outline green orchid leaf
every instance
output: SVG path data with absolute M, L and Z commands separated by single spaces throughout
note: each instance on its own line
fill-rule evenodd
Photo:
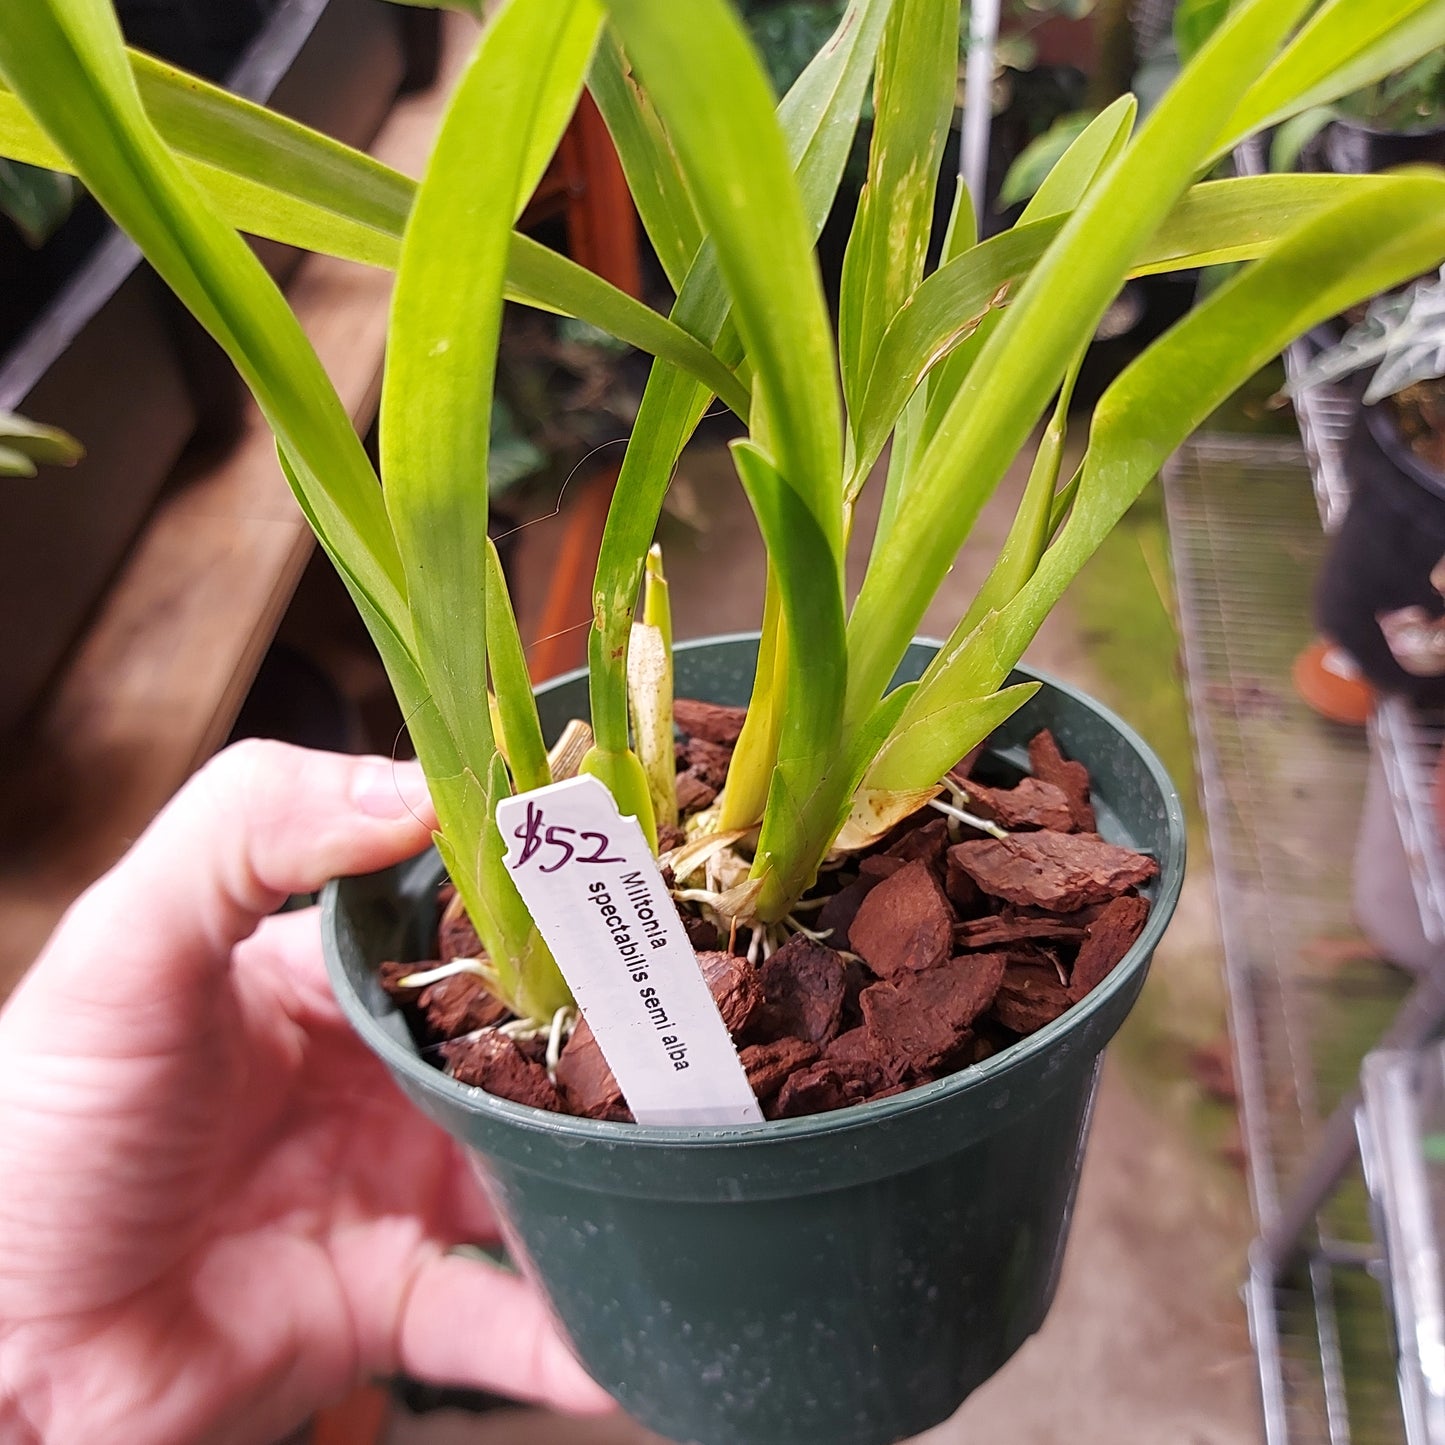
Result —
M 1222 402 L 1297 335 L 1323 319 L 1436 266 L 1445 255 L 1445 176 L 1403 173 L 1386 179 L 1385 189 L 1352 196 L 1300 226 L 1264 258 L 1248 266 L 1139 357 L 1111 385 L 1096 409 L 1090 442 L 1067 521 L 1024 589 L 971 638 L 942 660 L 938 686 L 945 691 L 974 687 L 976 677 L 1017 660 L 1067 585 L 1173 451 Z M 1184 374 L 1198 383 L 1184 388 L 1169 382 Z
M 0 477 L 34 478 L 39 472 L 34 460 L 24 452 L 12 447 L 0 444 Z
M 1188 63 L 1224 20 L 1230 8 L 1231 0 L 1179 0 L 1173 19 L 1173 32 L 1176 50 L 1181 61 Z
M 492 398 L 514 212 L 538 153 L 537 128 L 557 123 L 557 95 L 576 97 L 591 49 L 574 43 L 558 61 L 553 39 L 576 31 L 579 15 L 596 17 L 594 0 L 512 0 L 489 29 L 454 91 L 407 222 L 393 295 L 378 428 L 386 504 L 405 571 L 418 665 L 463 766 L 462 796 L 437 798 L 438 814 L 462 872 L 453 878 L 494 962 L 531 957 L 535 928 L 523 909 L 500 907 L 477 890 L 500 874 L 505 846 L 496 829 L 494 807 L 509 790 L 486 704 L 489 636 L 496 641 L 498 704 L 520 773 L 535 775 L 547 769 L 538 729 L 526 719 L 534 706 L 510 615 L 492 621 L 485 602 L 502 588 L 499 572 L 488 578 L 487 487 Z M 444 775 L 441 759 L 428 756 L 417 741 L 427 776 Z M 523 967 L 513 988 L 517 997 L 530 986 Z M 488 922 L 502 931 L 490 937 L 481 931 Z
M 1130 93 L 1118 98 L 1086 124 L 1045 175 L 1020 218 L 1024 223 L 1071 212 L 1103 173 L 1122 153 L 1131 136 L 1138 111 L 1138 100 Z
M 539 83 L 529 149 L 521 168 L 513 217 L 514 221 L 521 216 L 551 162 L 561 138 L 576 109 L 602 29 L 604 17 L 600 4 L 593 0 L 572 6 L 552 34 L 553 53 L 550 64 L 538 74 L 546 79 Z M 499 10 L 490 30 L 499 32 L 510 26 L 529 28 L 534 21 L 531 13 L 511 0 Z M 503 36 L 489 33 L 486 44 L 501 45 Z
M 926 785 L 908 781 L 924 777 L 936 781 L 1002 724 L 1040 689 L 1040 683 L 1025 683 L 964 700 L 944 702 L 913 717 L 911 709 L 904 709 L 908 722 L 900 721 L 881 747 L 863 781 L 862 787 L 872 793 L 908 793 Z
M 927 388 L 919 387 L 910 396 L 899 417 L 891 438 L 883 494 L 873 540 L 874 547 L 890 530 L 900 507 L 905 505 L 907 488 L 913 473 L 913 464 L 922 444 L 928 399 Z M 855 475 L 850 496 L 850 502 L 867 479 L 866 471 L 861 476 Z
M 70 214 L 79 192 L 74 179 L 62 172 L 12 160 L 0 160 L 0 215 L 7 216 L 30 246 L 38 248 L 43 245 Z
M 877 375 L 881 397 L 871 390 L 865 401 L 861 443 L 856 452 L 848 494 L 851 499 L 862 487 L 896 418 L 912 413 L 906 431 L 907 458 L 899 457 L 896 434 L 880 521 L 873 544 L 878 548 L 915 477 L 911 464 L 931 440 L 1001 316 L 997 306 L 1007 282 L 1002 281 L 989 293 L 987 308 L 980 312 L 984 297 L 960 280 L 969 269 L 962 265 L 942 279 L 928 283 L 926 295 L 917 295 L 899 329 L 888 332 L 888 353 Z M 1137 110 L 1136 99 L 1126 94 L 1098 114 L 1055 165 L 1013 229 L 1070 212 L 1127 145 Z M 973 233 L 964 245 L 953 239 L 952 222 L 940 269 L 946 270 L 975 247 Z M 926 374 L 926 404 L 915 389 Z M 936 333 L 924 339 L 918 334 L 932 324 Z M 1043 245 L 1045 232 L 1036 235 Z
M 752 873 L 763 885 L 757 905 L 761 918 L 776 917 L 813 879 L 799 876 L 793 869 L 815 870 L 836 828 L 836 804 L 830 810 L 818 781 L 835 765 L 846 680 L 846 659 L 842 571 L 831 542 L 799 496 L 756 443 L 737 440 L 731 445 L 739 477 L 757 518 L 776 578 L 786 637 L 805 640 L 790 651 L 776 759 Z M 814 802 L 825 800 L 821 816 Z
M 746 419 L 752 405 L 747 388 L 732 369 L 688 331 L 572 261 L 520 234 L 513 234 L 508 264 L 507 299 L 578 318 L 680 370 L 687 385 L 716 396 L 741 418 Z
M 803 500 L 836 555 L 841 549 L 840 441 L 841 421 L 830 326 L 812 246 L 812 237 L 766 77 L 741 25 L 723 0 L 694 0 L 685 7 L 653 4 L 650 0 L 607 0 L 612 21 L 673 142 L 699 214 L 709 234 L 753 376 L 752 431 L 776 458 L 780 473 Z M 749 179 L 745 193 L 735 182 L 745 172 Z
M 632 617 L 667 486 L 681 451 L 706 410 L 710 393 L 671 366 L 659 361 L 650 376 L 616 486 L 601 545 L 594 588 L 595 624 L 588 637 L 592 720 L 601 753 L 617 755 L 626 749 L 626 653 Z M 842 176 L 891 0 L 852 0 L 831 40 L 802 74 L 777 109 L 813 240 L 821 233 Z M 672 311 L 673 322 L 716 349 L 725 330 L 730 308 L 712 244 L 702 245 Z M 776 736 L 771 724 L 758 723 L 765 736 Z M 760 758 L 755 767 L 761 772 L 768 764 Z
M 1086 132 L 1093 117 L 1090 112 L 1071 112 L 1061 117 L 1045 132 L 1030 142 L 1011 164 L 1000 187 L 998 201 L 1000 207 L 1011 207 L 1032 198 L 1074 143 Z
M 1248 91 L 1226 123 L 1212 152 L 1216 157 L 1226 155 L 1246 137 L 1304 111 L 1351 94 L 1445 46 L 1445 0 L 1332 0 L 1328 0 L 1310 19 L 1284 51 Z
M 615 35 L 608 29 L 600 45 L 587 82 L 612 137 L 640 218 L 672 287 L 680 289 L 703 241 L 703 231 L 674 150 L 648 97 L 633 80 L 627 60 Z
M 475 774 L 485 776 L 494 747 L 487 710 L 476 705 L 486 686 L 486 628 L 458 626 L 458 618 L 475 617 L 486 594 L 487 476 L 492 393 L 513 212 L 535 150 L 534 125 L 553 111 L 549 93 L 569 94 L 591 54 L 572 54 L 574 72 L 551 70 L 544 86 L 533 82 L 554 29 L 566 33 L 588 0 L 512 0 L 489 30 L 455 89 L 407 224 L 393 297 L 379 424 L 386 502 L 406 571 L 418 657 L 441 712 Z
M 630 748 L 607 750 L 594 745 L 583 757 L 579 771 L 597 777 L 611 792 L 621 815 L 636 818 L 654 855 L 658 852 L 657 822 L 653 809 L 648 776 L 639 758 Z
M 1057 216 L 1025 223 L 993 237 L 944 266 L 922 282 L 911 303 L 884 335 L 864 406 L 856 467 L 868 467 L 877 458 L 907 399 L 936 366 L 952 360 L 952 354 L 1016 291 L 1063 229 L 1063 219 Z M 1305 218 L 1330 206 L 1344 195 L 1379 185 L 1381 177 L 1293 175 L 1246 178 L 1196 184 L 1137 253 L 1126 274 L 1136 276 L 1255 258 Z M 963 379 L 949 372 L 947 384 L 940 386 L 939 411 L 949 407 Z
M 500 719 L 500 742 L 517 792 L 525 792 L 547 785 L 553 781 L 525 656 L 497 548 L 489 539 L 486 548 L 486 586 L 485 619 L 487 663 Z
M 1269 165 L 1271 170 L 1281 172 L 1294 170 L 1303 150 L 1336 116 L 1333 107 L 1321 105 L 1309 108 L 1280 123 L 1270 138 Z
M 879 51 L 874 87 L 874 125 L 868 171 L 843 262 L 838 319 L 839 360 L 850 414 L 859 406 L 882 333 L 922 280 L 931 231 L 937 176 L 952 117 L 957 76 L 960 10 L 956 0 L 895 0 Z
M 775 766 L 787 695 L 788 677 L 788 649 L 779 582 L 774 564 L 768 563 L 757 663 L 750 701 L 729 769 L 726 786 L 720 800 L 719 826 L 723 831 L 748 830 L 758 823 L 765 810 Z
M 541 934 L 535 928 L 505 864 L 505 848 L 495 823 L 496 804 L 509 794 L 510 788 L 503 757 L 494 753 L 488 773 L 481 779 L 468 769 L 445 777 L 428 770 L 428 784 L 443 830 L 432 835 L 451 879 L 466 902 L 467 912 L 483 944 L 496 983 L 493 990 L 522 1020 L 549 1023 L 557 1011 L 573 1002 L 571 994 Z
M 946 264 L 978 243 L 978 220 L 967 184 L 962 176 L 957 176 L 954 185 L 954 195 L 942 244 L 939 265 Z
M 875 709 L 921 617 L 981 509 L 1056 389 L 1070 361 L 1087 342 L 1140 251 L 1176 205 L 1226 119 L 1273 56 L 1309 0 L 1250 0 L 1229 17 L 1155 109 L 1123 154 L 1099 179 L 1068 219 L 1007 308 L 927 447 L 917 459 L 909 499 L 873 556 L 849 623 L 847 732 L 852 733 Z
M 394 267 L 416 182 L 371 157 L 134 50 L 129 58 L 146 108 L 165 139 L 225 220 L 249 234 L 379 267 Z M 515 234 L 508 266 L 508 300 L 579 318 L 652 355 L 664 357 L 707 385 L 741 416 L 748 410 L 747 392 L 730 371 L 693 337 L 600 277 L 528 237 Z M 69 162 L 27 114 L 13 91 L 0 90 L 0 152 L 27 162 L 69 169 Z M 544 164 L 548 143 L 534 145 L 529 166 Z M 553 121 L 561 108 L 554 100 Z
M 1042 434 L 1019 508 L 995 563 L 958 627 L 966 636 L 988 613 L 1001 610 L 1031 578 L 1052 536 L 1052 514 L 1067 433 L 1068 413 L 1075 384 L 1085 355 L 1081 352 L 1065 377 L 1051 417 Z
M 410 179 L 363 154 L 287 118 L 133 49 L 127 53 L 142 103 L 156 129 L 231 223 L 241 229 L 375 264 L 392 265 L 415 185 Z M 13 158 L 58 169 L 72 170 L 68 157 L 36 123 L 12 89 L 0 87 L 0 151 Z M 309 243 L 307 236 L 336 236 L 334 245 Z

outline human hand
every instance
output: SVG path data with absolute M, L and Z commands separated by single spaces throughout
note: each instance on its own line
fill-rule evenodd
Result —
M 342 1020 L 324 976 L 315 911 L 268 917 L 290 893 L 314 891 L 330 876 L 376 870 L 416 853 L 427 843 L 431 809 L 416 765 L 315 753 L 254 741 L 223 752 L 179 793 L 123 860 L 75 903 L 0 1017 L 0 1442 L 272 1442 L 362 1378 L 399 1371 L 591 1411 L 610 1407 L 551 1330 L 541 1301 L 520 1278 L 446 1252 L 451 1244 L 494 1237 L 495 1225 L 458 1147 L 407 1103 Z

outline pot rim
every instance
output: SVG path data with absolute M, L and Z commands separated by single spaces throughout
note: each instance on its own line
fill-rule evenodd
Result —
M 1129 985 L 1133 974 L 1150 959 L 1174 912 L 1182 888 L 1187 848 L 1187 829 L 1179 793 L 1153 749 L 1120 716 L 1081 689 L 1021 664 L 1013 672 L 1071 697 L 1099 715 L 1140 758 L 1158 786 L 1165 805 L 1167 833 L 1173 845 L 1161 859 L 1157 888 L 1143 933 L 1101 984 L 1051 1023 L 982 1062 L 897 1095 L 803 1118 L 703 1128 L 667 1127 L 579 1118 L 501 1099 L 476 1086 L 461 1084 L 425 1061 L 385 1031 L 348 980 L 334 949 L 325 949 L 328 975 L 342 1011 L 366 1044 L 397 1075 L 455 1108 L 488 1115 L 514 1128 L 581 1146 L 588 1143 L 661 1149 L 734 1147 L 844 1134 L 893 1120 L 948 1098 L 988 1087 L 1038 1056 L 1054 1049 Z M 739 632 L 680 642 L 675 651 L 693 651 L 721 644 L 756 641 L 758 633 Z M 332 935 L 342 879 L 327 883 L 321 901 L 323 937 Z M 543 689 L 587 679 L 584 666 L 548 680 Z M 938 640 L 920 636 L 915 643 L 938 648 Z
M 1387 139 L 1394 138 L 1413 139 L 1439 135 L 1445 132 L 1445 120 L 1424 123 L 1402 129 L 1382 125 L 1360 118 L 1337 113 L 1329 123 L 1362 133 L 1374 138 Z
M 1436 497 L 1445 497 L 1445 474 L 1436 470 L 1413 450 L 1400 428 L 1390 407 L 1386 405 L 1390 398 L 1383 398 L 1380 402 L 1360 407 L 1366 427 L 1379 451 L 1398 473 Z

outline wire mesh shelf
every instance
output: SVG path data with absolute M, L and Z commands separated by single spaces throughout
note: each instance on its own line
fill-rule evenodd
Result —
M 1356 1087 L 1361 1056 L 1387 1031 L 1407 991 L 1403 979 L 1374 960 L 1351 917 L 1350 862 L 1371 753 L 1363 736 L 1327 723 L 1300 703 L 1289 681 L 1293 658 L 1310 639 L 1309 586 L 1327 544 L 1311 493 L 1311 456 L 1295 442 L 1205 434 L 1181 450 L 1166 473 L 1166 494 L 1194 719 L 1218 890 L 1251 1192 L 1263 1239 L 1287 1228 L 1292 1202 L 1308 1184 L 1336 1120 L 1336 1108 Z M 1357 1169 L 1322 1211 L 1306 1215 L 1304 1251 L 1291 1271 L 1254 1268 L 1246 1301 L 1261 1366 L 1267 1437 L 1272 1445 L 1397 1445 L 1404 1439 L 1384 1300 L 1369 1272 L 1375 1258 L 1365 1191 Z
M 1246 1299 L 1259 1366 L 1268 1445 L 1416 1445 L 1421 1411 L 1401 1412 L 1401 1386 L 1410 1397 L 1412 1339 L 1398 1361 L 1381 1283 L 1389 1282 L 1390 1264 L 1375 1247 L 1371 1202 L 1356 1133 L 1360 1066 L 1369 1050 L 1415 1051 L 1445 1030 L 1445 958 L 1411 986 L 1357 935 L 1352 914 L 1352 865 L 1366 776 L 1373 758 L 1387 789 L 1423 931 L 1430 944 L 1445 944 L 1445 861 L 1432 807 L 1432 782 L 1445 733 L 1445 713 L 1426 714 L 1396 699 L 1377 705 L 1367 741 L 1316 716 L 1297 699 L 1289 679 L 1293 659 L 1312 639 L 1308 607 L 1312 578 L 1351 501 L 1347 449 L 1357 407 L 1344 388 L 1316 385 L 1294 397 L 1302 442 L 1205 435 L 1181 450 L 1165 473 L 1192 709 L 1223 924 L 1229 999 L 1251 1189 L 1260 1233 L 1251 1250 Z M 1238 174 L 1257 175 L 1267 169 L 1263 145 L 1254 137 L 1234 154 Z M 1286 349 L 1286 372 L 1296 380 L 1312 358 L 1308 337 Z

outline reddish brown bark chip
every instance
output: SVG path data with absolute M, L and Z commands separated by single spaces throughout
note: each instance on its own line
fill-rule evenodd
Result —
M 462 1083 L 477 1086 L 496 1096 L 538 1108 L 561 1111 L 562 1102 L 544 1068 L 526 1058 L 511 1039 L 493 1030 L 469 1038 L 456 1040 L 443 1045 L 442 1050 L 452 1076 Z
M 866 1029 L 902 1072 L 912 1076 L 933 1070 L 956 1056 L 967 1041 L 971 1025 L 991 1005 L 1005 972 L 1006 958 L 1001 954 L 983 954 L 956 959 L 922 973 L 901 975 L 896 981 L 876 984 L 862 992 L 861 1003 Z
M 509 1013 L 507 1007 L 487 991 L 481 979 L 471 974 L 459 974 L 439 981 L 424 988 L 418 999 L 418 1008 L 435 1034 L 443 1038 L 450 1038 L 501 1022 Z
M 824 1058 L 841 1065 L 874 1064 L 885 1072 L 892 1072 L 895 1078 L 901 1078 L 901 1070 L 897 1069 L 886 1043 L 865 1026 L 861 1025 L 836 1036 L 823 1051 Z
M 442 961 L 449 962 L 459 958 L 477 958 L 482 954 L 482 949 L 479 938 L 458 894 L 451 890 L 450 895 L 445 902 L 438 927 L 438 948 Z
M 921 859 L 942 869 L 945 852 L 949 844 L 948 821 L 945 817 L 938 817 L 913 829 L 891 844 L 883 857 L 899 860 L 904 863 Z
M 819 1052 L 816 1046 L 798 1038 L 783 1038 L 770 1042 L 747 1046 L 740 1051 L 739 1057 L 747 1076 L 749 1084 L 760 1103 L 765 1104 L 775 1096 L 787 1078 L 797 1070 L 811 1064 L 817 1060 Z
M 874 888 L 861 905 L 849 931 L 850 945 L 879 976 L 890 977 L 904 971 L 923 971 L 943 961 L 951 950 L 954 917 L 944 892 L 927 864 L 917 859 Z
M 414 963 L 384 962 L 378 971 L 379 980 L 387 993 L 409 1011 L 433 1039 L 447 1039 L 490 1026 L 503 1020 L 508 1014 L 507 1007 L 486 990 L 480 978 L 470 974 L 455 975 L 418 989 L 401 986 L 401 979 L 439 966 L 434 960 Z
M 876 981 L 876 975 L 858 958 L 854 956 L 847 959 L 845 966 L 845 993 L 840 1032 L 861 1025 L 862 1017 L 860 1000 L 862 991 Z
M 694 777 L 716 790 L 721 790 L 725 783 L 732 755 L 732 749 L 700 738 L 691 738 L 678 746 L 679 761 Z
M 876 1064 L 823 1059 L 793 1073 L 783 1084 L 773 1105 L 764 1111 L 772 1118 L 798 1117 L 831 1111 L 896 1091 L 896 1086 Z
M 848 1075 L 835 1064 L 825 1061 L 820 1061 L 793 1073 L 785 1080 L 771 1109 L 765 1111 L 775 1118 L 798 1117 L 833 1111 L 857 1101 L 857 1089 L 850 1098 Z
M 1069 796 L 1058 786 L 1038 778 L 1025 777 L 1012 789 L 995 789 L 970 781 L 966 789 L 971 811 L 1010 830 L 1047 829 L 1067 832 L 1075 830 L 1076 824 Z
M 835 948 L 851 948 L 850 935 L 851 926 L 863 901 L 874 886 L 874 880 L 861 879 L 847 885 L 827 899 L 817 917 L 816 931 L 827 934 L 826 941 Z
M 756 970 L 746 959 L 726 952 L 707 951 L 698 954 L 698 962 L 724 1022 L 733 1035 L 739 1034 L 753 1021 L 763 1003 L 763 990 Z
M 762 1027 L 773 1037 L 793 1036 L 819 1046 L 826 1043 L 838 1033 L 845 995 L 845 962 L 832 948 L 798 933 L 765 961 L 760 972 L 765 1005 L 761 1017 Z
M 858 863 L 860 878 L 875 883 L 891 877 L 904 868 L 909 860 L 885 853 L 861 857 Z
M 949 858 L 967 872 L 984 892 L 1012 903 L 1066 913 L 1106 901 L 1157 875 L 1159 865 L 1142 854 L 1082 835 L 1038 832 L 1012 835 L 1004 839 L 979 839 L 958 844 L 949 850 Z
M 1033 776 L 1040 781 L 1057 786 L 1067 797 L 1075 829 L 1091 833 L 1097 825 L 1091 802 L 1090 775 L 1082 763 L 1066 760 L 1050 730 L 1043 729 L 1030 740 L 1028 750 Z
M 1123 958 L 1142 932 L 1149 913 L 1149 903 L 1141 897 L 1131 895 L 1118 898 L 1107 904 L 1089 927 L 1074 964 L 1069 987 L 1070 996 L 1076 1001 L 1083 998 L 1105 978 Z
M 954 930 L 955 943 L 960 947 L 972 949 L 990 948 L 1024 941 L 1043 939 L 1067 942 L 1082 942 L 1086 933 L 1085 916 L 1054 915 L 1032 910 L 1005 910 L 1001 913 L 959 923 Z
M 682 916 L 683 928 L 694 950 L 699 952 L 717 950 L 722 947 L 723 940 L 717 927 L 707 919 L 685 912 Z
M 967 918 L 979 912 L 984 905 L 984 895 L 970 876 L 953 857 L 951 848 L 945 856 L 945 887 L 946 895 L 959 917 Z
M 679 808 L 683 815 L 699 811 L 711 805 L 717 795 L 717 788 L 709 785 L 691 772 L 682 772 L 676 776 L 676 795 Z
M 704 740 L 729 747 L 735 745 L 740 735 L 746 716 L 746 708 L 732 707 L 686 698 L 675 698 L 673 706 L 674 722 L 681 732 L 691 738 Z
M 658 826 L 658 853 L 662 854 L 682 846 L 686 841 L 686 833 L 680 826 L 661 822 Z
M 590 1028 L 584 1019 L 579 1021 L 561 1054 L 556 1069 L 556 1081 L 568 1112 L 581 1116 L 614 1121 L 631 1121 L 632 1115 L 625 1103 L 621 1090 L 605 1060 Z
M 408 1005 L 415 1001 L 417 990 L 402 988 L 399 980 L 416 972 L 437 966 L 435 962 L 412 963 L 392 961 L 384 961 L 378 967 L 377 978 L 384 992 L 396 1002 Z
M 1047 965 L 1011 963 L 1006 970 L 991 1009 L 992 1016 L 1001 1024 L 1019 1034 L 1031 1034 L 1060 1016 L 1072 1003 L 1068 990 L 1060 982 L 1056 971 Z

